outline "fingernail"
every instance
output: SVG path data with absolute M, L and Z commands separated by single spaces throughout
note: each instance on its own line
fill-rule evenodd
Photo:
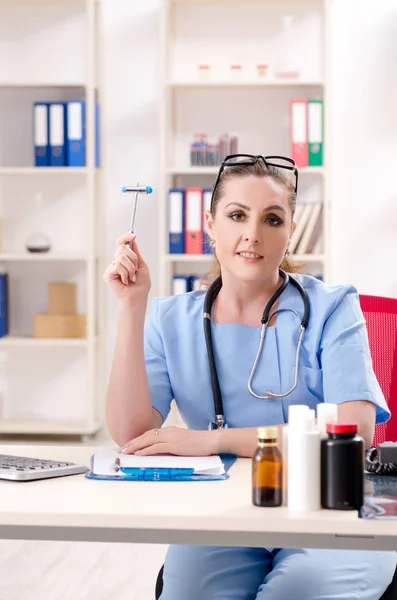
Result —
M 140 455 L 141 453 L 141 451 L 139 450 L 134 453 L 136 455 Z
M 125 453 L 127 450 L 127 448 L 122 448 L 118 451 L 121 453 Z
M 136 274 L 134 274 L 132 278 L 132 282 L 135 283 L 136 281 Z

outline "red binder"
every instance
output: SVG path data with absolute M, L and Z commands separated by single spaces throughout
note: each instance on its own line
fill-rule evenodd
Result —
M 185 191 L 185 254 L 203 254 L 203 192 L 202 188 L 187 188 Z
M 298 167 L 304 167 L 308 166 L 308 103 L 307 99 L 297 99 L 290 102 L 290 126 L 291 148 L 291 154 Z

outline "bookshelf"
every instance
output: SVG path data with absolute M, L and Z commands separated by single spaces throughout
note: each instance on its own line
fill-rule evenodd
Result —
M 0 176 L 37 176 L 41 177 L 46 176 L 63 176 L 67 177 L 84 176 L 88 175 L 88 169 L 85 167 L 43 167 L 39 168 L 33 167 L 0 167 Z
M 219 87 L 223 88 L 234 87 L 274 87 L 287 87 L 296 86 L 296 82 L 294 83 L 291 81 L 278 79 L 267 79 L 266 81 L 248 80 L 231 81 L 229 80 L 201 81 L 171 81 L 167 82 L 167 86 L 171 88 L 198 88 Z M 323 86 L 324 82 L 321 80 L 299 80 L 299 86 Z
M 89 436 L 103 427 L 104 372 L 105 350 L 104 344 L 105 316 L 102 277 L 103 267 L 99 243 L 103 226 L 103 210 L 101 200 L 101 169 L 95 167 L 95 103 L 100 102 L 99 65 L 101 3 L 97 0 L 0 0 L 0 196 L 2 228 L 0 251 L 0 267 L 9 274 L 10 334 L 0 338 L 0 434 L 39 434 Z M 86 167 L 34 167 L 33 103 L 75 100 L 86 100 Z M 33 314 L 47 312 L 48 283 L 71 282 L 77 285 L 77 312 L 87 315 L 86 336 L 82 338 L 33 338 Z M 36 193 L 42 194 L 42 226 L 52 243 L 49 253 L 29 253 L 24 246 L 34 227 Z
M 321 240 L 312 254 L 294 255 L 296 262 L 305 263 L 305 271 L 327 280 L 329 267 L 330 151 L 329 95 L 330 83 L 329 37 L 331 0 L 316 0 L 281 3 L 274 0 L 164 0 L 161 7 L 160 38 L 161 60 L 160 145 L 160 296 L 171 294 L 171 284 L 173 275 L 206 274 L 212 262 L 211 255 L 168 255 L 167 191 L 173 187 L 212 187 L 219 167 L 191 166 L 189 162 L 189 144 L 197 130 L 216 138 L 225 131 L 237 131 L 239 135 L 239 152 L 291 155 L 289 135 L 289 101 L 298 98 L 319 98 L 324 100 L 324 166 L 299 168 L 298 202 L 305 203 L 319 201 L 323 202 Z M 293 48 L 301 75 L 296 78 L 280 78 L 275 75 L 276 67 L 283 44 L 282 20 L 286 13 L 293 16 L 292 36 Z M 211 65 L 209 80 L 203 80 L 198 73 L 198 64 Z M 263 79 L 255 71 L 256 63 L 268 63 L 270 68 Z M 232 63 L 242 64 L 242 75 L 235 77 L 229 68 Z

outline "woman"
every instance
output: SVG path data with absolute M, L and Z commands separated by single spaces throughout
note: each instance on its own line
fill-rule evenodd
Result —
M 134 236 L 124 235 L 118 240 L 114 259 L 103 276 L 118 298 L 118 322 L 116 343 L 107 396 L 107 422 L 111 435 L 126 453 L 200 455 L 225 452 L 251 458 L 256 446 L 256 426 L 277 425 L 280 429 L 287 421 L 289 404 L 306 404 L 312 408 L 324 401 L 338 403 L 339 419 L 357 422 L 367 448 L 371 445 L 375 422 L 387 421 L 390 414 L 372 369 L 365 325 L 356 290 L 348 286 L 330 286 L 306 275 L 293 275 L 304 288 L 310 303 L 310 319 L 300 352 L 298 384 L 291 394 L 270 400 L 259 399 L 248 391 L 247 384 L 258 348 L 260 324 L 264 307 L 281 283 L 279 268 L 292 271 L 286 256 L 293 231 L 297 182 L 290 183 L 289 175 L 297 174 L 288 158 L 275 168 L 263 157 L 236 158 L 223 162 L 214 188 L 211 209 L 206 216 L 208 233 L 220 265 L 222 285 L 212 308 L 212 335 L 215 360 L 228 428 L 208 430 L 208 424 L 214 421 L 213 396 L 202 322 L 205 291 L 155 300 L 144 331 L 145 312 L 150 283 L 148 268 L 141 256 Z M 396 566 L 396 554 L 387 552 L 298 549 L 170 546 L 166 557 L 162 600 L 353 600 L 378 600 L 390 582 Z M 303 301 L 295 287 L 289 284 L 272 310 L 289 309 L 277 314 L 271 321 L 252 385 L 255 395 L 263 395 L 265 389 L 281 394 L 292 387 L 300 321 L 291 309 L 303 316 Z M 167 416 L 173 397 L 188 428 L 161 427 Z M 133 250 L 126 245 L 133 239 Z

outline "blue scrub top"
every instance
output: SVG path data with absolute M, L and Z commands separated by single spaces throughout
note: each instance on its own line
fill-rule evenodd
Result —
M 376 423 L 388 421 L 390 413 L 373 371 L 365 322 L 360 306 L 357 291 L 353 286 L 328 285 L 308 275 L 294 275 L 306 291 L 310 304 L 310 317 L 301 348 L 297 389 L 284 398 L 268 400 L 257 399 L 248 392 L 247 384 L 260 342 L 260 323 L 255 327 L 238 324 L 211 324 L 215 360 L 223 401 L 225 417 L 229 427 L 252 427 L 285 423 L 288 419 L 288 407 L 292 404 L 307 404 L 311 409 L 321 402 L 340 403 L 357 400 L 366 400 L 376 404 Z M 203 314 L 204 290 L 153 300 L 151 312 L 145 324 L 145 358 L 152 403 L 165 420 L 169 412 L 171 400 L 175 399 L 182 418 L 189 428 L 198 430 L 207 429 L 210 422 L 214 420 L 214 403 L 203 326 Z M 256 394 L 263 395 L 266 389 L 280 394 L 290 389 L 294 382 L 295 357 L 301 321 L 291 312 L 283 312 L 276 317 L 275 326 L 269 327 L 252 386 Z M 303 303 L 300 294 L 290 283 L 279 299 L 279 309 L 295 309 L 302 319 Z

